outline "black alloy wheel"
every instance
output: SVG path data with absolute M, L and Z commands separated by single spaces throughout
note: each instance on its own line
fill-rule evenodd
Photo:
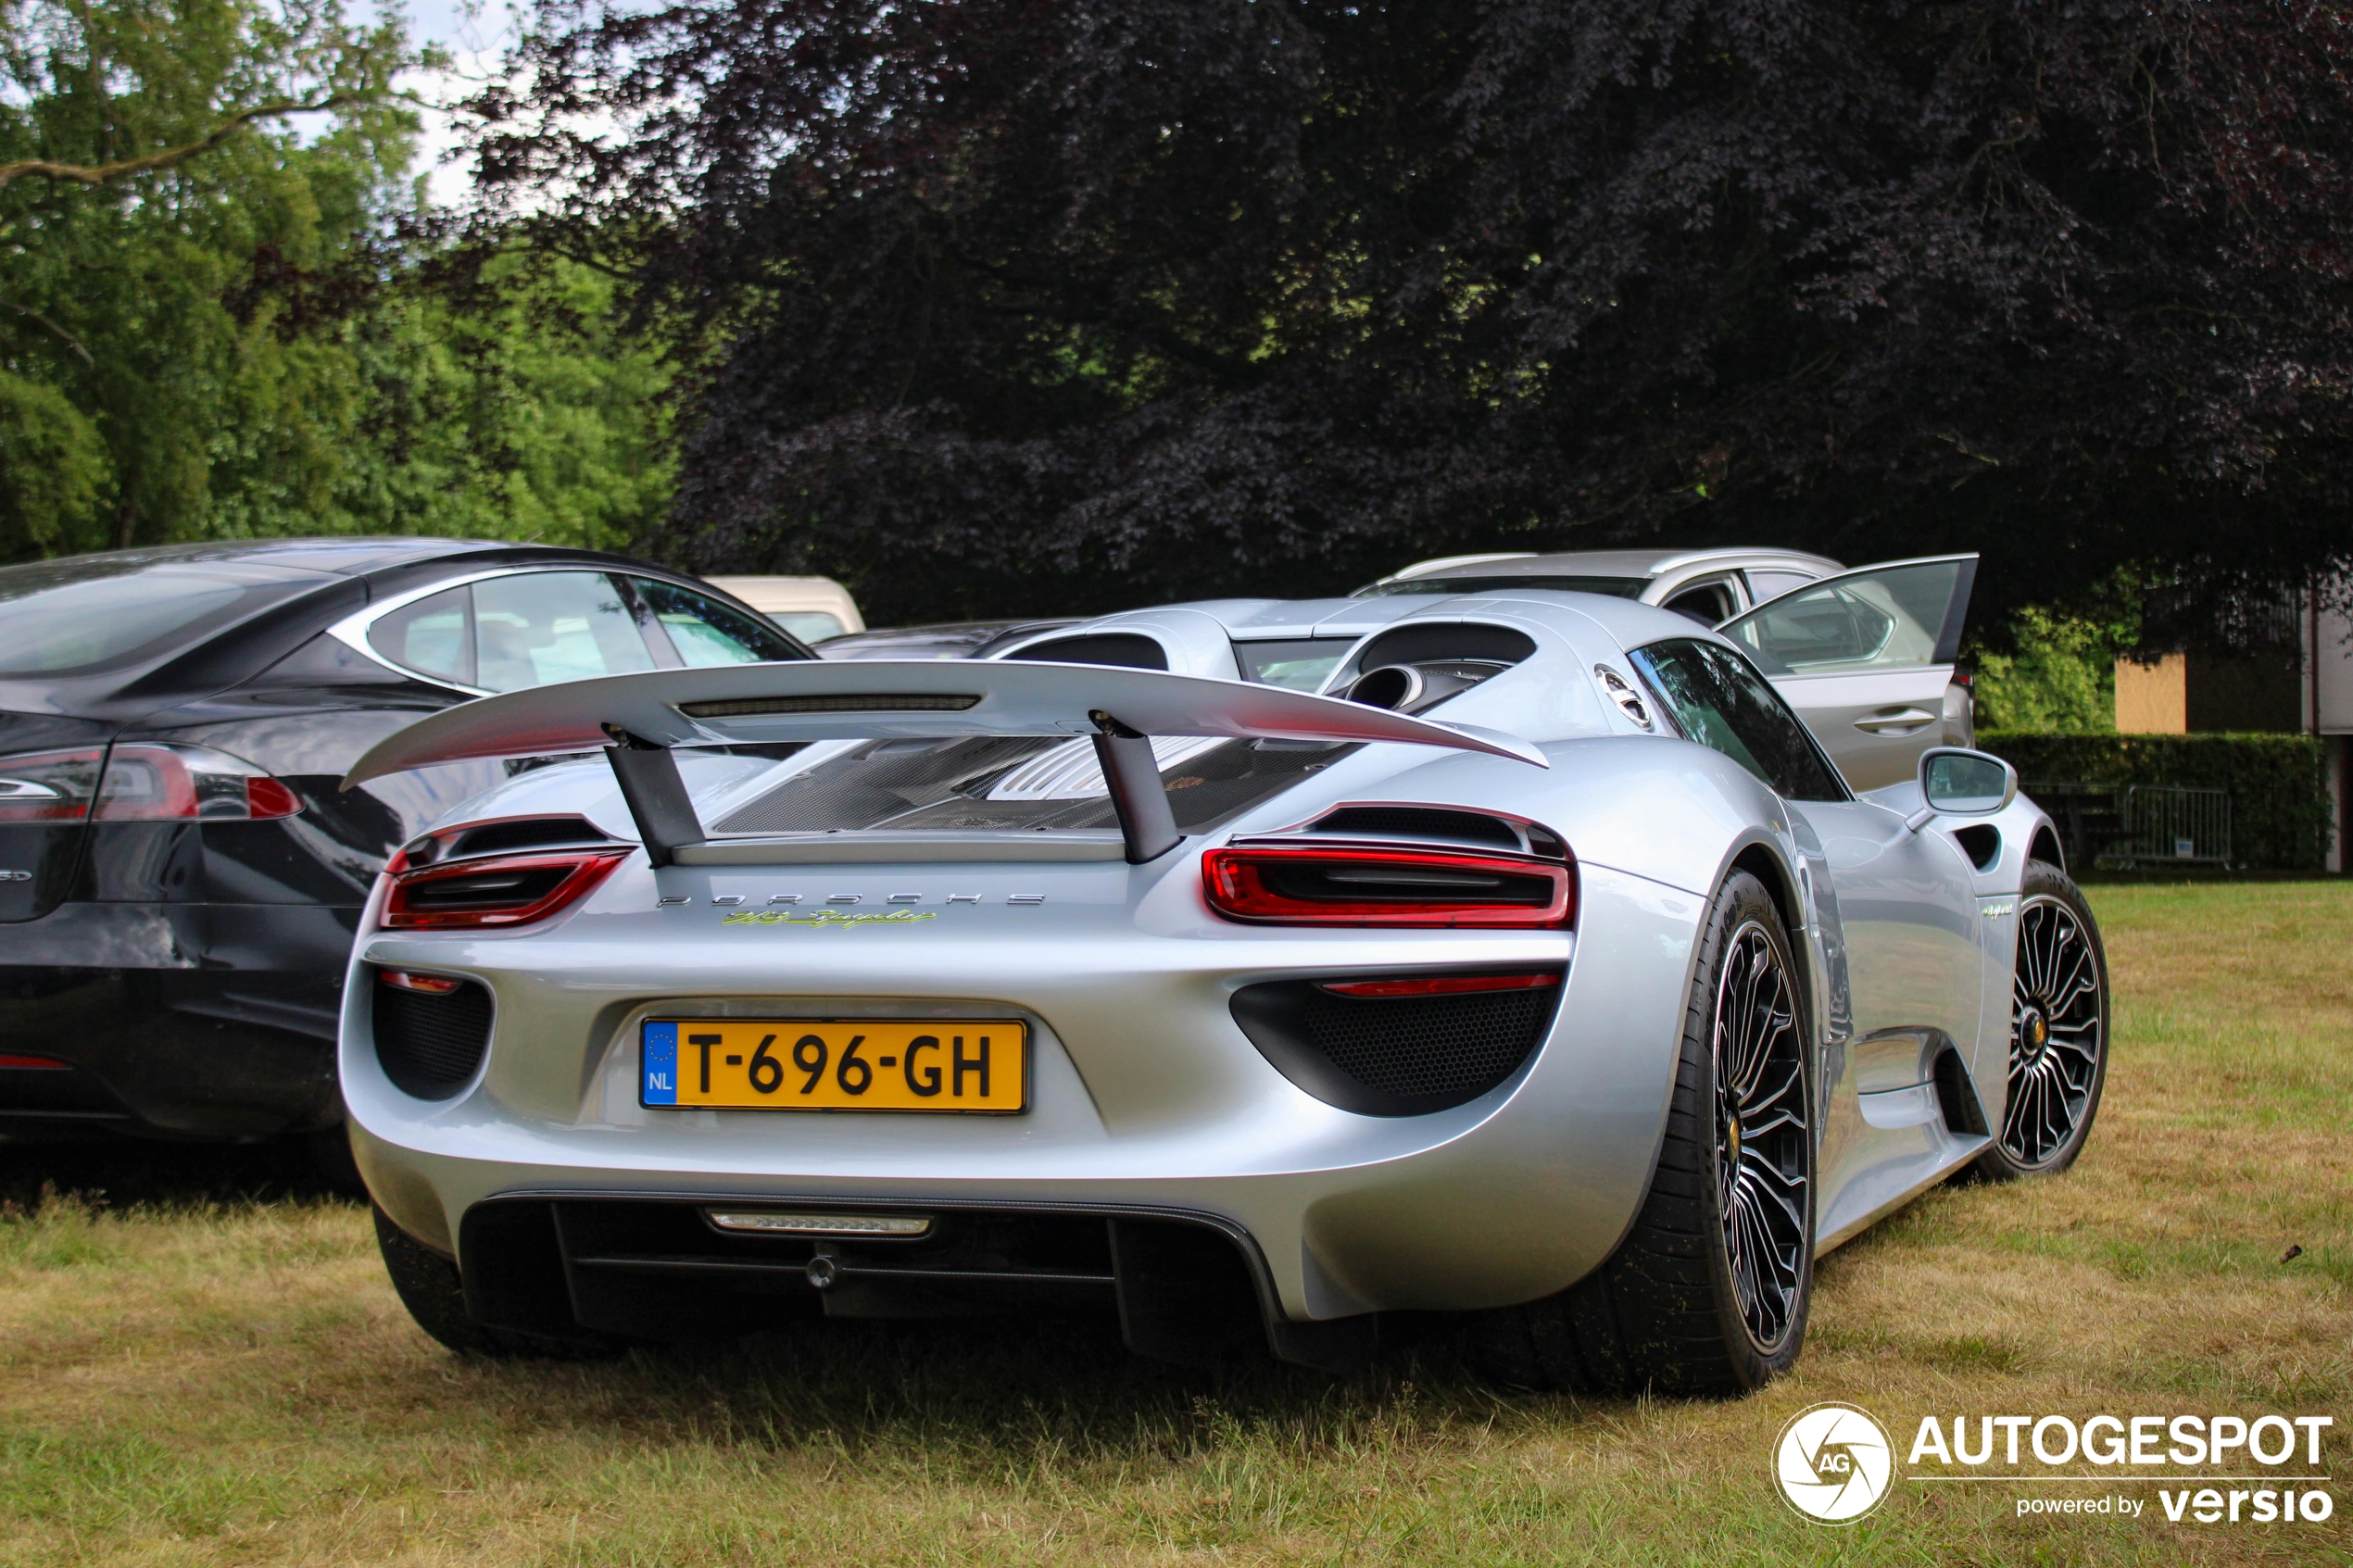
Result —
M 1716 1162 L 1718 1210 L 1734 1292 L 1743 1322 L 1759 1348 L 1776 1348 L 1786 1336 L 1795 1313 L 1810 1235 L 1806 1148 L 1810 1135 L 1803 1042 L 1793 976 L 1782 949 L 1761 923 L 1751 920 L 1731 935 L 1721 966 L 1715 1012 Z
M 2004 1114 L 1999 1137 L 1973 1167 L 1980 1174 L 2002 1181 L 2064 1170 L 2077 1158 L 2088 1136 L 2104 1087 L 2108 1023 L 2108 976 L 2099 930 L 2079 889 L 2057 867 L 2040 861 L 2030 861 L 2019 897 L 2012 1010 Z
M 1604 1394 L 1739 1395 L 1761 1386 L 1793 1363 L 1802 1347 L 1810 1303 L 1815 1219 L 1811 1027 L 1783 917 L 1763 882 L 1735 871 L 1714 897 L 1702 934 L 1664 1135 L 1647 1196 L 1626 1238 L 1601 1266 L 1565 1291 L 1522 1306 L 1482 1313 L 1475 1320 L 1473 1350 L 1490 1375 L 1507 1386 Z

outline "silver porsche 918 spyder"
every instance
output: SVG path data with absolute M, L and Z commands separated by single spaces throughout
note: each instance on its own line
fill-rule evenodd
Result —
M 1538 589 L 1377 600 L 1378 626 L 1313 642 L 1311 680 L 1239 636 L 1282 615 L 1213 605 L 1062 629 L 988 661 L 759 664 L 621 675 L 489 697 L 427 719 L 377 746 L 352 779 L 455 759 L 605 751 L 521 774 L 407 847 L 380 881 L 357 941 L 343 1020 L 342 1082 L 390 1273 L 421 1324 L 457 1348 L 560 1355 L 841 1318 L 1098 1311 L 1143 1355 L 1206 1363 L 1253 1339 L 1286 1360 L 1339 1370 L 1361 1363 L 1406 1313 L 1462 1313 L 1493 1371 L 1522 1386 L 1728 1393 L 1759 1386 L 1799 1353 L 1816 1260 L 1934 1184 L 1969 1170 L 1998 1180 L 2061 1170 L 2084 1145 L 2103 1086 L 2108 991 L 2100 939 L 2051 828 L 1996 758 L 1931 746 L 1909 776 L 1857 795 L 1770 679 L 1838 683 L 1908 637 L 1922 665 L 1958 633 L 1951 562 L 1771 605 L 1772 625 L 1715 631 L 1629 599 Z

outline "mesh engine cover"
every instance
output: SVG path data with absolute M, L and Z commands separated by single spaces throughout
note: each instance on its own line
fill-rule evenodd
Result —
M 1543 1038 L 1557 1005 L 1561 986 L 1422 997 L 1359 998 L 1334 995 L 1312 981 L 1268 983 L 1241 988 L 1231 1003 L 1236 1021 L 1268 1060 L 1305 1091 L 1343 1110 L 1382 1116 L 1426 1114 L 1465 1103 L 1502 1084 L 1523 1064 Z
M 422 1099 L 446 1099 L 458 1092 L 478 1071 L 489 1042 L 493 1008 L 488 991 L 476 981 L 464 981 L 453 992 L 438 995 L 404 990 L 379 983 L 373 987 L 372 1025 L 378 1060 L 387 1078 L 403 1092 Z

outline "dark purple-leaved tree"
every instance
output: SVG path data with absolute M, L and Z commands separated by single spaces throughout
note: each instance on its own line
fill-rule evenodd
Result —
M 851 579 L 881 618 L 1091 609 L 1186 596 L 1332 592 L 1424 554 L 1740 540 L 1805 546 L 1856 561 L 1964 546 L 1985 551 L 1984 606 L 2070 597 L 2123 568 L 2287 580 L 2353 550 L 2353 21 L 2343 8 L 2287 0 L 1964 0 L 1945 5 L 1835 0 L 690 0 L 660 8 L 542 4 L 513 88 L 489 95 L 481 169 L 492 192 L 533 195 L 538 237 L 620 270 L 686 363 L 683 483 L 660 551 L 704 570 L 823 571 Z

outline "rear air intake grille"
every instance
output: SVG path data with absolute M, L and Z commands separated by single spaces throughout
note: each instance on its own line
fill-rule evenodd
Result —
M 1483 996 L 1367 999 L 1318 997 L 1311 1000 L 1305 1015 L 1313 1045 L 1341 1070 L 1375 1092 L 1400 1097 L 1471 1098 L 1498 1083 L 1523 1060 L 1554 1008 L 1550 992 L 1506 992 Z
M 1137 633 L 1122 633 L 1068 637 L 1028 646 L 1005 656 L 1008 659 L 1045 661 L 1166 671 L 1169 667 L 1165 650 L 1155 639 Z
M 464 1086 L 479 1069 L 489 1040 L 493 1009 L 487 989 L 475 981 L 461 981 L 451 990 L 441 994 L 396 987 L 380 980 L 373 988 L 372 1024 L 379 1061 L 387 1078 L 405 1093 L 424 1099 L 446 1099 Z
M 1231 1003 L 1237 1022 L 1269 1061 L 1307 1092 L 1343 1110 L 1381 1116 L 1422 1115 L 1465 1103 L 1502 1084 L 1523 1064 L 1543 1037 L 1556 1006 L 1561 985 L 1419 997 L 1347 997 L 1309 982 L 1276 982 L 1242 988 Z
M 407 848 L 408 865 L 415 867 L 452 859 L 522 852 L 555 847 L 614 843 L 609 834 L 578 816 L 554 816 L 507 820 L 466 826 L 413 841 Z

